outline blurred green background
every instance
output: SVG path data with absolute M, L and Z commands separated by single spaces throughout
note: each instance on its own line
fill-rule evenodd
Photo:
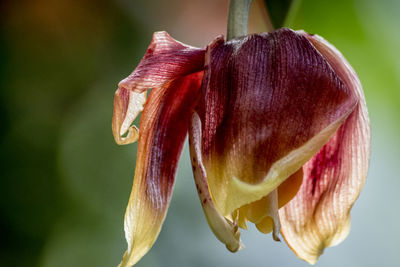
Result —
M 137 144 L 119 147 L 114 143 L 111 131 L 111 123 L 113 96 L 117 83 L 131 72 L 143 55 L 154 31 L 166 30 L 178 40 L 196 46 L 204 46 L 220 33 L 225 34 L 228 0 L 169 1 L 143 0 L 78 1 L 58 0 L 20 0 L 0 3 L 0 193 L 0 266 L 39 266 L 44 267 L 117 266 L 126 247 L 123 230 L 123 217 L 132 182 Z M 369 175 L 364 189 L 352 213 L 352 230 L 349 236 L 341 245 L 327 250 L 315 266 L 375 266 L 400 266 L 400 233 L 399 229 L 400 181 L 398 177 L 400 169 L 400 21 L 400 0 L 304 0 L 290 26 L 323 36 L 342 52 L 357 72 L 364 87 L 372 125 L 372 150 Z M 176 186 L 168 215 L 158 240 L 150 252 L 138 263 L 138 267 L 155 266 L 309 266 L 296 257 L 284 243 L 275 243 L 270 236 L 259 234 L 253 226 L 242 234 L 246 249 L 234 254 L 227 251 L 212 234 L 203 215 L 193 182 L 187 149 L 185 147 L 180 163 Z

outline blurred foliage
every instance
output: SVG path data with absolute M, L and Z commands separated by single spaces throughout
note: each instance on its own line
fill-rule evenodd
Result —
M 297 1 L 295 0 L 264 0 L 265 3 L 267 7 L 272 24 L 275 28 L 280 28 L 284 26 L 285 19 L 291 7 L 292 2 Z
M 82 220 L 73 219 L 71 224 L 81 225 L 88 220 L 94 220 L 95 216 L 82 216 L 84 203 L 79 199 L 73 200 L 67 189 L 64 179 L 67 174 L 59 170 L 58 151 L 69 115 L 90 90 L 96 90 L 92 94 L 96 97 L 107 96 L 102 106 L 98 106 L 102 113 L 93 114 L 86 122 L 86 127 L 78 135 L 85 133 L 98 143 L 90 147 L 84 147 L 86 140 L 74 147 L 77 153 L 88 152 L 84 155 L 69 153 L 70 157 L 84 163 L 105 164 L 90 156 L 97 152 L 92 150 L 107 140 L 113 140 L 110 132 L 111 104 L 116 81 L 126 74 L 133 64 L 125 59 L 136 61 L 141 55 L 135 54 L 142 42 L 136 37 L 141 35 L 141 27 L 135 23 L 114 3 L 103 1 L 83 1 L 79 3 L 64 0 L 58 1 L 41 1 L 24 1 L 4 3 L 2 7 L 1 42 L 1 64 L 0 75 L 2 85 L 0 95 L 1 133 L 0 149 L 1 153 L 0 208 L 1 239 L 0 266 L 35 266 L 52 231 L 55 224 L 60 217 L 82 218 Z M 97 184 L 82 188 L 90 194 Z M 91 173 L 86 173 L 87 177 L 78 178 L 86 182 L 88 177 L 97 177 Z M 101 130 L 92 127 L 100 119 Z M 110 155 L 102 150 L 93 155 Z M 125 198 L 121 202 L 121 212 L 125 201 Z M 82 118 L 80 114 L 74 114 L 76 118 Z M 119 237 L 122 233 L 116 233 L 115 238 Z M 95 88 L 94 83 L 102 85 Z M 112 142 L 105 142 L 111 147 Z
M 1 1 L 0 6 L 0 165 L 0 266 L 116 266 L 126 246 L 123 234 L 123 216 L 132 182 L 135 161 L 136 145 L 119 147 L 114 144 L 111 132 L 112 100 L 117 83 L 131 71 L 143 55 L 154 31 L 167 29 L 183 41 L 194 40 L 202 45 L 210 42 L 215 30 L 225 28 L 227 0 L 187 1 L 126 0 L 104 1 L 87 0 L 81 1 L 22 0 L 18 1 Z M 392 209 L 392 204 L 399 203 L 399 181 L 400 142 L 397 137 L 400 130 L 400 55 L 397 50 L 400 45 L 399 1 L 347 0 L 326 1 L 304 0 L 289 26 L 321 35 L 338 47 L 356 70 L 364 86 L 372 123 L 372 148 L 371 169 L 366 186 L 353 212 L 353 226 L 351 235 L 342 245 L 328 250 L 316 266 L 396 266 L 400 264 L 398 253 L 400 235 L 397 224 L 400 217 Z M 306 266 L 283 244 L 274 244 L 269 236 L 262 236 L 252 229 L 243 233 L 246 249 L 236 254 L 230 254 L 213 236 L 203 216 L 192 181 L 187 149 L 183 154 L 171 207 L 159 239 L 152 250 L 137 266 Z M 220 18 L 206 17 L 207 12 L 221 14 Z M 266 1 L 275 5 L 289 1 Z M 198 17 L 199 6 L 204 17 Z

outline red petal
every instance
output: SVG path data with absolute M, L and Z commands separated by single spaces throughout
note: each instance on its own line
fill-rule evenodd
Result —
M 202 96 L 198 111 L 202 122 L 203 144 L 202 148 L 204 164 L 207 170 L 210 190 L 218 210 L 225 215 L 244 205 L 260 199 L 274 190 L 287 178 L 296 171 L 324 145 L 354 108 L 357 100 L 321 55 L 304 36 L 288 29 L 282 29 L 272 33 L 251 35 L 224 43 L 222 39 L 218 39 L 209 46 L 206 55 L 206 69 L 202 87 Z
M 362 188 L 365 180 L 368 168 L 370 134 L 369 125 L 369 120 L 361 85 L 354 71 L 338 50 L 320 37 L 301 33 L 307 37 L 324 57 L 340 78 L 359 100 L 355 109 L 336 133 L 321 150 L 303 166 L 304 175 L 303 182 L 295 198 L 279 211 L 282 225 L 282 233 L 289 245 L 299 257 L 314 264 L 325 248 L 339 243 L 348 235 L 350 228 L 350 211 Z
M 159 233 L 168 208 L 173 187 L 179 158 L 188 129 L 191 112 L 197 100 L 203 72 L 199 72 L 184 77 L 167 84 L 159 90 L 152 90 L 146 103 L 140 122 L 140 133 L 134 183 L 125 216 L 125 233 L 128 244 L 128 248 L 120 266 L 130 266 L 134 264 L 151 248 Z
M 166 32 L 157 32 L 153 34 L 153 39 L 145 55 L 139 64 L 131 74 L 119 83 L 114 100 L 114 110 L 112 123 L 113 133 L 115 140 L 118 144 L 127 144 L 136 141 L 138 137 L 137 128 L 131 125 L 139 113 L 143 108 L 145 102 L 146 90 L 151 89 L 159 89 L 167 83 L 192 73 L 203 70 L 205 50 L 189 46 L 179 42 L 170 37 Z M 129 130 L 127 137 L 122 136 Z

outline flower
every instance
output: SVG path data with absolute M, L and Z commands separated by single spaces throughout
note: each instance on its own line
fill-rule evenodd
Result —
M 216 237 L 234 252 L 241 248 L 239 227 L 246 229 L 246 221 L 253 222 L 261 233 L 272 233 L 276 241 L 280 233 L 297 256 L 314 264 L 325 248 L 340 243 L 350 231 L 350 211 L 362 188 L 368 168 L 369 146 L 369 120 L 361 85 L 354 71 L 337 49 L 319 36 L 288 29 L 280 29 L 275 32 L 249 35 L 226 42 L 221 35 L 204 49 L 188 46 L 173 39 L 165 32 L 156 32 L 146 54 L 131 75 L 121 81 L 115 94 L 112 127 L 115 140 L 118 144 L 126 144 L 139 140 L 137 161 L 132 191 L 125 215 L 125 231 L 128 247 L 120 266 L 132 266 L 151 248 L 159 233 L 169 205 L 178 161 L 187 132 L 189 132 L 189 144 L 194 176 L 200 200 L 208 222 Z M 140 134 L 132 123 L 141 111 Z M 146 101 L 147 89 L 152 89 Z

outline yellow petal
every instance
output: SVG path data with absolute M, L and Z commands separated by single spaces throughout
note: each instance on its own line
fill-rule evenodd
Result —
M 268 216 L 266 217 L 258 223 L 256 225 L 257 229 L 261 232 L 265 234 L 271 233 L 273 231 L 274 223 L 273 219 L 270 217 Z

